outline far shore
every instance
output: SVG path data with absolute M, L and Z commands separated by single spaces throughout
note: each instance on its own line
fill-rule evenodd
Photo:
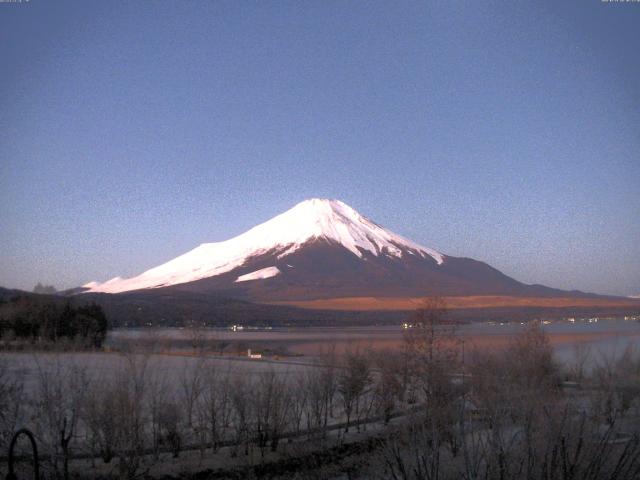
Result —
M 516 307 L 542 307 L 549 308 L 588 307 L 637 308 L 640 313 L 640 299 L 620 297 L 533 297 L 511 296 L 449 296 L 444 298 L 449 309 L 456 309 Z M 340 298 L 309 300 L 269 302 L 270 304 L 292 306 L 309 309 L 351 311 L 390 311 L 415 310 L 425 303 L 428 297 L 344 297 Z

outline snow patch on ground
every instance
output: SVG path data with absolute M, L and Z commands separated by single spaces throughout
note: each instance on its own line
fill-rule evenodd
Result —
M 241 282 L 253 280 L 270 278 L 276 276 L 281 272 L 277 267 L 273 266 L 272 267 L 268 267 L 243 275 L 239 276 L 234 282 Z

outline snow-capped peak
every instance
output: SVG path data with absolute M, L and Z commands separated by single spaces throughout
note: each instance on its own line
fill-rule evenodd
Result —
M 405 253 L 431 257 L 439 264 L 443 264 L 444 256 L 437 251 L 423 247 L 383 228 L 360 214 L 349 206 L 339 200 L 310 199 L 230 240 L 214 243 L 206 243 L 164 264 L 149 270 L 136 277 L 124 279 L 118 277 L 101 284 L 94 282 L 86 284 L 87 291 L 115 293 L 146 288 L 155 288 L 189 282 L 226 273 L 244 264 L 249 258 L 272 251 L 277 252 L 279 259 L 294 252 L 310 240 L 325 239 L 341 245 L 359 257 L 365 252 L 375 255 L 387 255 L 400 258 Z
M 302 202 L 280 216 L 275 217 L 272 221 L 281 221 L 285 223 L 283 232 L 288 229 L 293 236 L 301 235 L 303 239 L 292 241 L 292 249 L 296 249 L 300 244 L 311 238 L 325 238 L 340 244 L 358 256 L 362 258 L 362 250 L 378 255 L 384 253 L 401 258 L 403 249 L 413 250 L 431 256 L 440 264 L 443 260 L 443 256 L 434 250 L 423 247 L 383 228 L 360 214 L 350 206 L 338 200 L 316 199 L 311 199 Z M 257 229 L 272 222 L 255 227 Z

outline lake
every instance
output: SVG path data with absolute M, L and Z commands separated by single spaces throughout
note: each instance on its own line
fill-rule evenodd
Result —
M 313 357 L 332 348 L 339 354 L 351 349 L 384 350 L 401 348 L 406 330 L 399 325 L 395 326 L 321 327 L 302 327 L 259 329 L 244 328 L 240 330 L 213 328 L 192 329 L 187 328 L 121 329 L 110 332 L 107 345 L 115 347 L 155 344 L 167 349 L 179 351 L 193 349 L 193 345 L 205 345 L 214 351 L 223 347 L 225 352 L 242 352 L 249 348 L 260 351 L 267 351 L 283 356 Z M 628 345 L 640 346 L 640 321 L 633 319 L 627 320 L 621 319 L 609 319 L 564 321 L 543 324 L 542 328 L 548 335 L 558 360 L 563 362 L 572 360 L 578 347 L 588 348 L 592 358 L 621 354 Z M 481 349 L 501 349 L 527 326 L 519 323 L 471 323 L 455 327 L 455 334 L 464 342 L 466 350 Z

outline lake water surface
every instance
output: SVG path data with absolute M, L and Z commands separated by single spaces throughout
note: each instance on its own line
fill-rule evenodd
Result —
M 123 329 L 110 332 L 108 344 L 115 346 L 126 344 L 157 342 L 175 349 L 188 349 L 197 343 L 208 343 L 214 351 L 216 343 L 228 351 L 235 349 L 239 351 L 246 348 L 274 351 L 293 356 L 313 356 L 332 348 L 340 353 L 350 349 L 371 349 L 380 350 L 401 348 L 407 330 L 399 326 L 364 326 L 360 327 L 303 327 L 237 330 L 208 328 L 195 330 L 187 328 Z M 588 349 L 591 357 L 619 355 L 630 345 L 640 346 L 640 322 L 636 320 L 610 319 L 600 319 L 592 322 L 577 320 L 573 323 L 566 321 L 543 324 L 542 328 L 548 335 L 558 360 L 569 361 L 574 357 L 577 348 Z M 455 327 L 455 335 L 465 342 L 465 349 L 499 349 L 509 344 L 517 334 L 527 327 L 523 324 L 472 323 Z

